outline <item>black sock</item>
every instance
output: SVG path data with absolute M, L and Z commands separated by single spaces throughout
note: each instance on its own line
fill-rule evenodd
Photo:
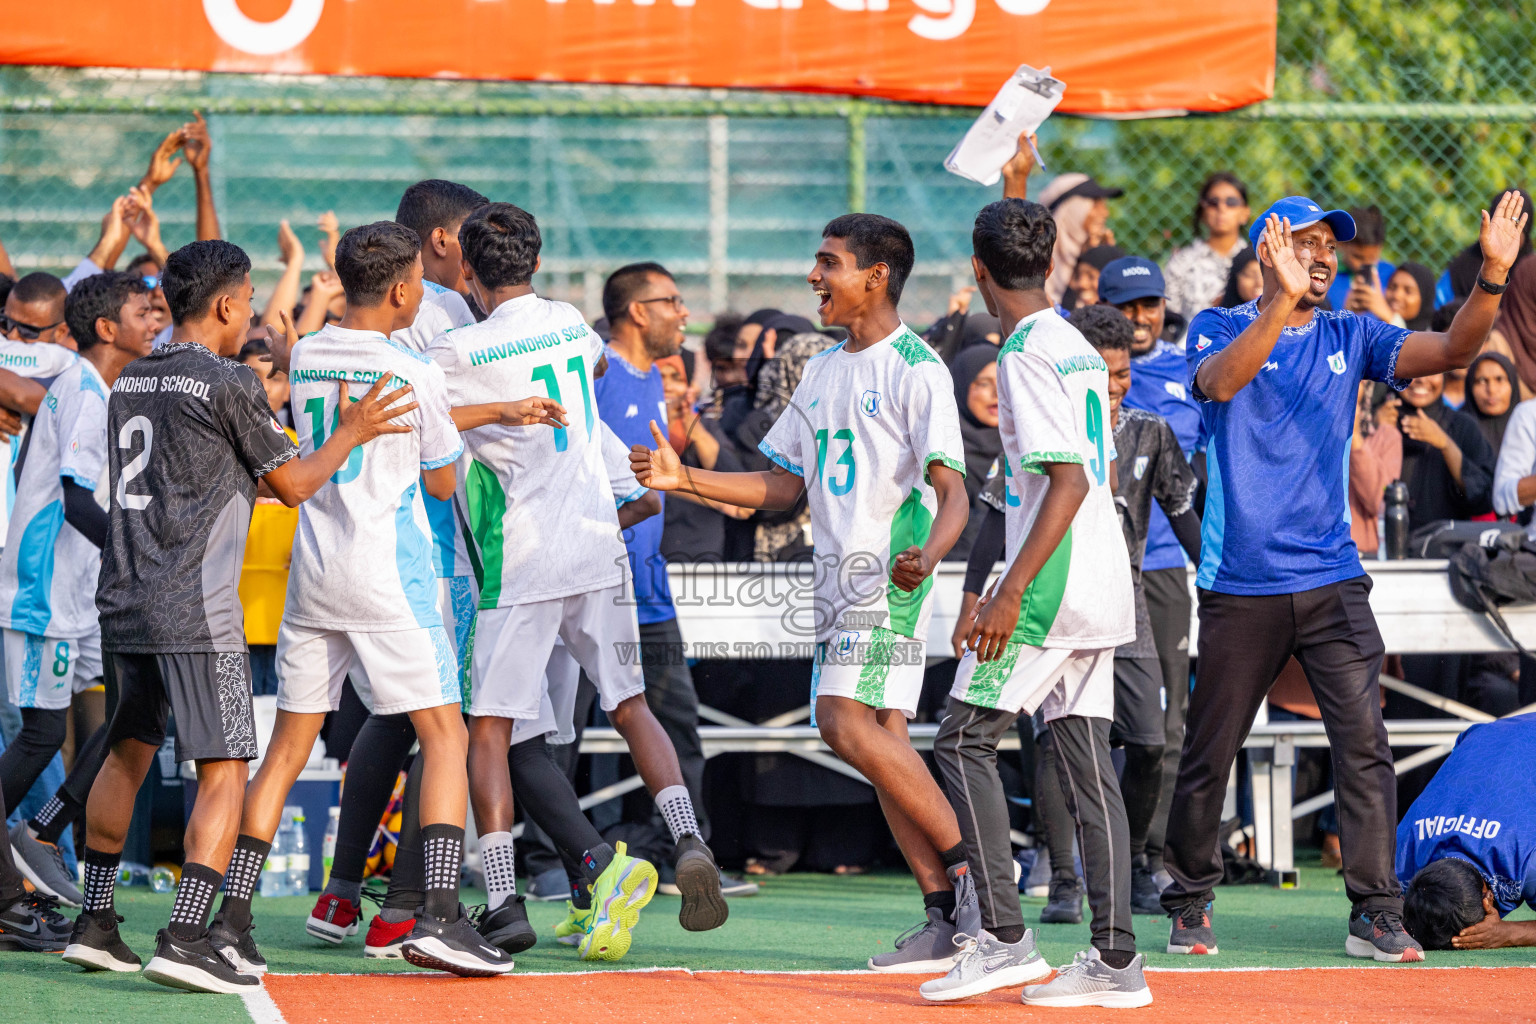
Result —
M 422 852 L 425 871 L 425 913 L 444 921 L 455 921 L 458 915 L 459 893 L 459 879 L 463 853 L 464 828 L 442 823 L 423 825 L 421 830 Z
M 114 912 L 113 895 L 121 853 L 103 853 L 87 846 L 81 859 L 84 879 L 84 901 L 83 908 L 86 912 L 110 914 Z
M 1011 945 L 1019 942 L 1024 936 L 1026 929 L 1022 924 L 1013 926 L 1003 926 L 989 930 L 998 941 Z
M 251 923 L 251 903 L 263 866 L 271 848 L 271 844 L 241 833 L 233 852 L 225 879 L 225 894 L 220 911 L 229 925 L 237 930 L 245 930 Z
M 187 941 L 194 941 L 206 934 L 208 916 L 214 899 L 223 881 L 223 875 L 206 865 L 188 861 L 183 867 L 181 879 L 178 885 L 168 928 L 172 936 Z
M 925 909 L 940 908 L 946 920 L 952 921 L 956 910 L 956 897 L 953 889 L 947 889 L 929 893 L 925 893 L 923 897 L 923 904 Z
M 962 841 L 949 849 L 938 853 L 946 870 L 967 859 Z
M 581 861 L 582 870 L 588 885 L 593 884 L 601 874 L 609 865 L 617 854 L 610 844 L 601 843 L 584 852 Z
M 1134 951 L 1111 949 L 1100 949 L 1098 951 L 1101 959 L 1110 967 L 1117 970 L 1122 970 L 1129 966 L 1136 955 Z

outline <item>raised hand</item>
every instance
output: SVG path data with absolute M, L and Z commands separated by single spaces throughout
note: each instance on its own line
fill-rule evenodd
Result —
M 159 144 L 151 156 L 148 168 L 139 185 L 148 191 L 152 191 L 170 180 L 181 163 L 181 158 L 174 156 L 185 144 L 184 130 L 180 127 L 170 132 Z
M 135 239 L 140 242 L 162 267 L 169 256 L 161 238 L 160 221 L 152 206 L 152 192 L 143 186 L 131 186 L 125 208 L 125 223 Z
M 1004 198 L 1027 199 L 1027 179 L 1036 166 L 1034 154 L 1038 139 L 1031 133 L 1021 133 L 1018 139 L 1016 152 L 1001 168 L 1004 185 Z
M 291 267 L 297 264 L 302 264 L 305 254 L 304 248 L 298 237 L 293 231 L 288 220 L 284 219 L 279 223 L 278 236 L 279 254 L 284 264 Z
M 1479 241 L 1484 260 L 1484 268 L 1495 277 L 1483 276 L 1492 283 L 1498 284 L 1506 282 L 1508 272 L 1517 258 L 1525 237 L 1524 232 L 1531 213 L 1524 209 L 1524 197 L 1517 190 L 1504 193 L 1493 212 L 1482 211 Z
M 334 268 L 335 262 L 335 252 L 340 239 L 339 222 L 334 211 L 327 211 L 319 216 L 317 220 L 317 227 L 323 234 L 320 244 L 321 253 L 328 267 Z
M 269 324 L 266 329 L 270 355 L 262 357 L 262 361 L 271 362 L 272 366 L 267 375 L 269 379 L 281 372 L 286 374 L 289 368 L 292 350 L 300 339 L 288 311 L 279 309 L 278 314 L 284 330 L 280 333 L 275 327 Z
M 1290 220 L 1271 213 L 1267 219 L 1260 241 L 1267 251 L 1261 255 L 1261 260 L 1273 267 L 1282 292 L 1289 298 L 1298 299 L 1305 294 L 1310 286 L 1310 277 L 1306 268 L 1302 267 L 1295 254 L 1292 230 Z
M 330 301 L 339 295 L 344 294 L 344 289 L 337 274 L 333 270 L 319 271 L 312 277 L 310 287 L 310 301 L 328 305 Z
M 550 399 L 542 397 L 531 397 L 518 401 L 501 403 L 502 410 L 500 424 L 508 426 L 520 426 L 545 425 L 561 429 L 567 425 L 566 411 L 562 405 Z
M 207 123 L 200 111 L 194 111 L 195 120 L 184 125 L 181 131 L 184 141 L 184 151 L 188 162 L 197 173 L 201 174 L 207 171 L 211 154 L 211 138 Z
M 677 454 L 653 419 L 650 423 L 650 429 L 657 446 L 654 450 L 641 445 L 632 446 L 630 454 L 630 466 L 640 484 L 651 489 L 663 491 L 677 490 L 683 486 L 683 468 Z
M 419 403 L 413 401 L 399 405 L 394 404 L 407 396 L 414 390 L 411 385 L 407 384 L 387 394 L 380 394 L 393 375 L 383 372 L 362 399 L 350 402 L 348 384 L 343 380 L 339 385 L 340 426 L 338 432 L 347 431 L 353 435 L 353 446 L 365 444 L 381 434 L 410 433 L 412 428 L 408 424 L 396 422 L 397 418 L 417 409 Z

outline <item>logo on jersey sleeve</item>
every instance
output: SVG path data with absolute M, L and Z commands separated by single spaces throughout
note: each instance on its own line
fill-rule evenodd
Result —
M 1142 480 L 1149 463 L 1149 456 L 1142 455 L 1135 458 L 1133 471 L 1135 479 Z
M 874 390 L 866 390 L 862 395 L 860 408 L 865 415 L 869 417 L 874 417 L 878 415 L 881 396 L 879 392 Z
M 1345 356 L 1342 351 L 1338 351 L 1328 356 L 1328 364 L 1333 373 L 1340 375 L 1344 373 L 1347 365 Z
M 1202 351 L 1209 347 L 1213 342 L 1214 340 L 1202 334 L 1199 337 L 1195 346 L 1197 351 Z

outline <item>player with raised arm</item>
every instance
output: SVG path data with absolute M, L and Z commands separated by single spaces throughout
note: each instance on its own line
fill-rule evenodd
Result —
M 806 494 L 815 542 L 815 655 L 811 695 L 814 719 L 829 747 L 873 784 L 885 815 L 922 892 L 927 921 L 897 941 L 897 949 L 869 960 L 871 969 L 911 973 L 947 970 L 957 953 L 956 932 L 974 935 L 979 926 L 959 828 L 948 801 L 908 739 L 907 719 L 915 715 L 922 683 L 933 569 L 957 540 L 967 520 L 962 439 L 951 379 L 935 352 L 903 323 L 896 307 L 915 258 L 910 235 L 899 223 L 875 214 L 849 214 L 827 224 L 808 281 L 817 295 L 822 323 L 847 329 L 849 340 L 811 359 L 788 407 L 760 445 L 777 466 L 766 472 L 724 473 L 683 467 L 658 425 L 651 424 L 657 448 L 634 447 L 631 458 L 640 483 L 661 491 L 684 490 L 707 499 L 748 508 L 787 509 Z
M 473 462 L 466 482 L 467 512 L 484 571 L 471 674 L 470 778 L 489 891 L 488 918 L 516 899 L 511 828 L 512 796 L 506 755 L 514 720 L 536 718 L 546 689 L 544 670 L 557 635 L 596 685 L 604 711 L 623 737 L 677 844 L 677 881 L 682 894 L 680 923 L 693 932 L 720 927 L 728 914 L 713 856 L 701 838 L 675 751 L 645 701 L 641 666 L 624 652 L 637 649 L 639 630 L 635 609 L 625 590 L 627 561 L 601 450 L 591 384 L 603 365 L 603 344 L 573 306 L 536 296 L 530 281 L 538 266 L 541 238 L 533 216 L 510 204 L 494 203 L 470 215 L 460 230 L 465 279 L 488 319 L 440 336 L 427 351 L 445 370 L 454 400 L 472 402 L 498 397 L 543 397 L 570 405 L 569 425 L 548 436 L 520 439 L 496 425 L 465 433 Z M 584 957 L 630 926 L 630 911 L 654 894 L 655 870 L 618 846 L 610 863 L 593 862 L 596 913 L 581 942 Z
M 415 406 L 389 407 L 404 391 L 381 398 L 385 379 L 342 411 L 326 444 L 303 458 L 272 416 L 265 390 L 251 369 L 233 361 L 252 319 L 249 258 L 227 241 L 196 241 L 169 256 L 163 285 L 175 329 L 170 343 L 123 368 L 108 403 L 109 526 L 96 598 L 100 618 L 105 671 L 115 683 L 119 698 L 107 735 L 109 752 L 87 799 L 84 903 L 64 959 L 92 970 L 138 971 L 141 962 L 119 937 L 112 893 L 136 795 L 164 739 L 167 713 L 176 714 L 176 759 L 195 762 L 199 785 L 185 834 L 186 861 L 168 927 L 159 931 L 156 952 L 144 974 L 160 984 L 197 991 L 238 993 L 260 982 L 239 973 L 213 949 L 205 924 L 236 840 L 249 760 L 257 755 L 249 660 L 237 587 L 248 523 L 259 479 L 286 505 L 296 505 L 313 495 L 346 463 L 353 449 L 381 434 L 410 429 L 389 422 Z

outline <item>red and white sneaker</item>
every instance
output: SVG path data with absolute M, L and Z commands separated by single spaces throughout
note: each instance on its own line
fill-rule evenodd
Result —
M 346 937 L 357 934 L 360 927 L 361 906 L 353 901 L 327 893 L 322 893 L 306 923 L 306 931 L 312 936 L 334 944 L 341 944 Z
M 414 917 L 398 923 L 386 922 L 376 914 L 371 921 L 365 941 L 364 956 L 370 958 L 401 959 L 403 943 L 415 927 L 416 921 Z

